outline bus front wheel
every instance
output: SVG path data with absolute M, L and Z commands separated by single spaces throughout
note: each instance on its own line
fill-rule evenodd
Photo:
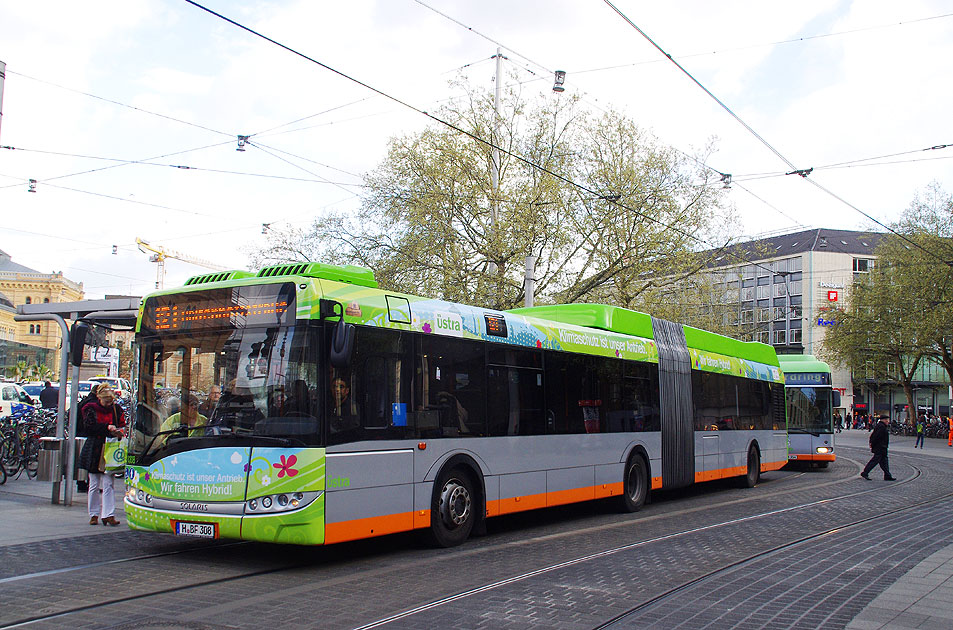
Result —
M 623 493 L 620 499 L 620 506 L 623 512 L 636 512 L 644 505 L 648 494 L 648 468 L 642 456 L 635 454 L 627 461 L 624 477 Z
M 432 501 L 430 537 L 434 544 L 441 547 L 450 547 L 459 545 L 466 541 L 474 527 L 478 502 L 470 476 L 460 466 L 447 471 L 443 471 L 438 478 L 434 488 L 434 493 Z

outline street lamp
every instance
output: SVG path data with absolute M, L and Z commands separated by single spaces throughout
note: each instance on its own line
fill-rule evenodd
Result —
M 566 76 L 566 72 L 558 69 L 555 73 L 555 83 L 552 89 L 554 92 L 561 93 L 566 89 L 563 86 Z

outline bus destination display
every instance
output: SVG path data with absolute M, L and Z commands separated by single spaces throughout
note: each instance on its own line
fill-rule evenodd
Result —
M 147 298 L 143 311 L 141 330 L 168 333 L 211 329 L 285 325 L 293 324 L 295 313 L 295 285 L 286 283 L 216 289 Z
M 785 373 L 785 384 L 792 386 L 819 386 L 831 384 L 830 373 L 812 373 L 806 372 L 802 373 L 796 372 Z

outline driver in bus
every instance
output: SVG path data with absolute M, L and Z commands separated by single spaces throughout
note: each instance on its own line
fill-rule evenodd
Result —
M 204 434 L 204 429 L 208 422 L 208 418 L 198 412 L 199 403 L 197 398 L 193 395 L 189 393 L 187 405 L 180 411 L 171 415 L 164 421 L 160 427 L 159 432 L 170 431 L 180 428 L 186 428 L 188 437 Z M 164 437 L 168 440 L 168 435 Z
M 350 389 L 346 380 L 341 377 L 333 377 L 330 384 L 332 407 L 330 421 L 330 429 L 332 433 L 358 429 L 360 425 L 359 419 L 353 409 L 353 402 L 350 396 Z

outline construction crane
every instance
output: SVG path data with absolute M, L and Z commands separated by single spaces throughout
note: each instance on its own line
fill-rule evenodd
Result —
M 158 245 L 150 244 L 149 242 L 137 237 L 136 242 L 140 251 L 150 255 L 149 261 L 157 264 L 157 272 L 156 289 L 160 289 L 164 288 L 165 269 L 165 260 L 168 258 L 179 260 L 206 268 L 218 271 L 224 271 L 229 268 L 214 263 L 210 261 L 193 257 L 169 248 Z

